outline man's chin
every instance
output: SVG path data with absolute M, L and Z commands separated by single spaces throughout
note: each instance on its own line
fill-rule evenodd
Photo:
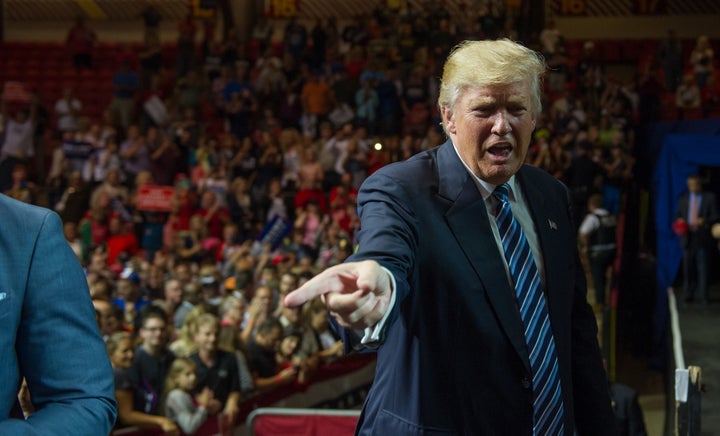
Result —
M 480 178 L 488 183 L 495 185 L 499 185 L 505 183 L 514 175 L 518 168 L 516 166 L 508 164 L 501 165 L 493 165 L 486 170 L 488 171 L 481 171 Z

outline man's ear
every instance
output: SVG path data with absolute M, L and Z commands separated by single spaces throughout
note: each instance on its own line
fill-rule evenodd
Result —
M 455 134 L 456 132 L 456 128 L 453 115 L 452 110 L 446 106 L 441 106 L 441 112 L 442 118 L 445 129 L 448 133 Z

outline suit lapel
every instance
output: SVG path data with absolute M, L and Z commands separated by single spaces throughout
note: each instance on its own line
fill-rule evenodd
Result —
M 568 278 L 559 273 L 562 269 L 556 262 L 558 258 L 552 253 L 559 253 L 563 249 L 557 244 L 560 240 L 558 231 L 567 231 L 567 229 L 558 229 L 558 224 L 565 221 L 557 214 L 564 210 L 553 204 L 549 204 L 539 185 L 528 180 L 526 174 L 522 169 L 516 174 L 516 179 L 520 184 L 524 194 L 524 198 L 533 221 L 538 239 L 539 247 L 542 254 L 545 283 L 544 290 L 548 304 L 549 313 L 552 319 L 553 313 L 559 313 L 561 308 L 558 306 L 562 303 L 551 290 L 563 289 L 557 281 L 563 281 Z
M 438 151 L 439 195 L 453 203 L 446 213 L 446 220 L 451 230 L 473 267 L 493 309 L 508 338 L 519 355 L 527 371 L 530 372 L 529 359 L 520 316 L 513 290 L 509 285 L 505 269 L 499 254 L 490 225 L 484 202 L 475 184 L 455 152 L 452 143 L 448 142 Z

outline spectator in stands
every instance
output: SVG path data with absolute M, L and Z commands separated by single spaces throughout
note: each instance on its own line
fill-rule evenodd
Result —
M 202 302 L 202 296 L 199 286 L 194 281 L 185 285 L 183 297 L 189 304 L 190 310 L 186 312 L 182 317 L 182 323 L 178 331 L 177 339 L 170 344 L 169 349 L 176 357 L 188 357 L 198 350 L 193 337 L 197 328 L 197 321 L 202 314 L 210 313 L 211 306 Z M 177 311 L 176 317 L 181 314 L 181 311 Z
M 272 305 L 273 298 L 272 291 L 268 286 L 258 286 L 253 295 L 244 317 L 245 319 L 242 327 L 241 338 L 246 345 L 256 333 L 260 325 L 266 320 L 272 318 L 272 313 L 274 308 Z
M 686 74 L 683 78 L 682 83 L 677 87 L 675 95 L 675 102 L 678 113 L 678 118 L 682 120 L 685 116 L 685 113 L 689 110 L 699 109 L 701 105 L 701 94 L 695 78 L 692 74 Z
M 603 164 L 606 175 L 603 186 L 603 195 L 605 207 L 610 213 L 616 215 L 620 213 L 621 203 L 621 197 L 623 190 L 632 179 L 634 160 L 627 152 L 626 145 L 622 142 L 623 132 L 615 132 L 613 142 L 610 147 L 610 153 Z
M 248 181 L 243 177 L 237 177 L 232 180 L 230 192 L 229 191 L 227 200 L 228 206 L 228 211 L 231 221 L 237 226 L 238 232 L 238 241 L 244 241 L 251 237 L 254 233 L 255 213 L 256 208 L 250 195 Z
M 331 90 L 324 75 L 321 70 L 312 70 L 308 81 L 302 86 L 301 95 L 303 109 L 302 122 L 304 135 L 316 136 L 318 131 L 317 129 L 320 124 L 326 120 L 333 104 L 333 99 Z
M 318 158 L 317 152 L 313 146 L 306 147 L 301 151 L 300 164 L 298 171 L 298 176 L 297 191 L 295 195 L 294 203 L 296 208 L 304 205 L 307 200 L 314 199 L 320 206 L 322 210 L 326 210 L 326 192 L 323 188 L 323 182 L 325 175 L 321 161 Z
M 144 29 L 144 39 L 147 39 L 149 37 L 159 36 L 159 25 L 162 19 L 162 15 L 154 5 L 150 4 L 142 11 L 141 17 L 143 21 Z
M 134 110 L 135 96 L 140 84 L 137 73 L 133 70 L 128 60 L 121 60 L 118 69 L 113 78 L 114 95 L 110 105 L 110 109 L 117 114 L 121 126 L 126 130 L 130 127 L 132 120 Z
M 581 252 L 587 258 L 595 291 L 595 303 L 601 307 L 606 305 L 607 269 L 611 266 L 616 254 L 616 233 L 617 223 L 616 216 L 603 208 L 604 201 L 601 194 L 592 194 L 587 203 L 589 212 L 584 218 L 580 226 L 578 238 Z
M 423 80 L 423 73 L 421 67 L 414 67 L 411 73 L 403 88 L 403 92 L 401 100 L 401 105 L 404 115 L 404 132 L 409 132 L 415 134 L 424 133 L 427 127 L 427 123 L 430 115 L 428 102 L 430 97 L 428 89 Z
M 307 30 L 303 24 L 296 19 L 293 15 L 290 19 L 284 30 L 284 36 L 283 38 L 287 52 L 297 60 L 301 59 L 308 43 L 308 39 Z
M 701 304 L 708 304 L 707 280 L 708 268 L 707 259 L 712 240 L 710 229 L 718 218 L 718 212 L 715 194 L 711 192 L 704 192 L 702 188 L 702 180 L 698 175 L 694 174 L 687 177 L 688 191 L 680 196 L 675 216 L 676 221 L 684 223 L 686 230 L 680 233 L 680 240 L 683 251 L 683 273 L 684 281 L 683 286 L 685 302 L 691 302 L 697 295 Z
M 374 87 L 377 82 L 374 78 L 367 77 L 362 80 L 360 90 L 359 88 L 355 95 L 355 106 L 357 110 L 355 122 L 366 127 L 371 134 L 374 134 L 376 130 L 377 113 L 379 105 L 379 100 L 378 95 Z
M 57 118 L 57 128 L 61 134 L 68 131 L 72 132 L 76 131 L 78 127 L 77 122 L 83 107 L 82 102 L 75 97 L 73 88 L 68 86 L 64 88 L 62 97 L 56 101 L 54 108 L 55 115 Z
M 123 163 L 123 171 L 126 176 L 130 186 L 134 186 L 134 181 L 137 175 L 143 171 L 149 171 L 152 167 L 151 156 L 151 152 L 145 136 L 141 134 L 139 126 L 135 124 L 128 126 L 127 137 L 120 146 L 119 152 Z
M 16 163 L 12 170 L 12 186 L 3 193 L 6 195 L 20 201 L 30 204 L 34 203 L 35 198 L 38 190 L 36 186 L 32 181 L 28 180 L 28 173 L 26 165 L 23 163 Z
M 577 146 L 575 156 L 567 170 L 564 177 L 572 194 L 574 210 L 574 215 L 577 221 L 576 225 L 579 227 L 580 221 L 586 214 L 588 200 L 591 194 L 596 193 L 600 188 L 603 176 L 603 168 L 590 157 L 591 147 L 590 141 L 582 140 Z
M 322 233 L 330 220 L 330 216 L 322 212 L 316 199 L 312 198 L 306 201 L 303 207 L 298 210 L 294 225 L 295 230 L 300 232 L 302 236 L 302 251 L 313 260 L 317 258 L 318 250 L 318 241 Z
M 208 238 L 216 238 L 218 243 L 222 240 L 223 234 L 223 227 L 231 222 L 229 210 L 218 202 L 218 195 L 214 192 L 209 190 L 202 193 L 200 203 L 200 207 L 196 212 L 202 219 L 208 231 Z
M 179 435 L 177 425 L 166 417 L 147 414 L 134 409 L 133 401 L 134 395 L 134 386 L 128 374 L 134 354 L 131 334 L 124 332 L 117 332 L 108 338 L 106 346 L 115 376 L 115 395 L 118 405 L 118 427 L 137 426 L 145 427 L 150 426 L 160 426 L 165 435 Z
M 207 387 L 212 390 L 214 398 L 220 402 L 225 420 L 230 425 L 234 424 L 239 412 L 239 402 L 241 398 L 238 368 L 237 360 L 234 355 L 218 349 L 219 321 L 215 315 L 209 314 L 203 314 L 198 318 L 196 330 L 193 337 L 198 351 L 190 357 L 196 364 L 198 369 L 196 386 L 192 392 L 196 395 L 201 392 Z
M 171 276 L 170 278 L 166 278 L 163 283 L 163 292 L 162 299 L 160 299 L 153 301 L 153 305 L 159 306 L 165 311 L 167 318 L 172 326 L 174 325 L 173 321 L 178 309 L 182 306 L 183 300 L 183 294 L 182 283 L 176 278 Z
M 341 339 L 330 327 L 327 309 L 320 299 L 313 299 L 306 304 L 303 309 L 303 314 L 320 348 L 316 356 L 323 362 L 331 362 L 343 356 L 343 345 Z
M 10 117 L 9 103 L 3 99 L 1 103 L 2 107 L 1 110 L 2 120 L 4 120 L 4 141 L 0 153 L 0 192 L 4 192 L 12 186 L 12 172 L 15 165 L 19 163 L 27 165 L 31 163 L 29 159 L 35 155 L 34 139 L 35 125 L 36 120 L 37 98 L 33 94 L 29 108 L 23 109 L 17 108 Z
M 709 39 L 706 35 L 702 35 L 697 38 L 696 44 L 693 49 L 690 56 L 690 62 L 695 78 L 697 85 L 701 89 L 705 87 L 708 78 L 713 74 L 714 68 L 714 52 L 712 47 L 710 44 Z
M 120 332 L 125 332 L 122 322 L 123 318 L 121 310 L 116 306 L 112 305 L 110 302 L 103 299 L 93 299 L 92 302 L 97 315 L 99 315 L 98 322 L 100 333 L 104 341 L 107 342 L 108 338 L 115 333 Z
M 148 304 L 148 301 L 140 296 L 139 285 L 139 279 L 136 273 L 127 267 L 120 275 L 120 279 L 117 282 L 116 297 L 112 299 L 112 303 L 122 309 L 124 316 L 124 323 L 131 329 L 134 327 L 136 319 L 142 307 Z
M 143 40 L 144 42 L 138 54 L 140 69 L 140 81 L 139 88 L 145 90 L 149 88 L 153 77 L 159 73 L 162 65 L 162 49 L 159 34 L 151 31 L 146 33 Z
M 219 411 L 219 402 L 213 398 L 212 390 L 207 387 L 195 396 L 191 395 L 197 383 L 197 366 L 193 360 L 186 358 L 178 358 L 171 364 L 165 383 L 166 397 L 164 403 L 164 412 L 167 417 L 178 424 L 183 433 L 190 435 L 194 434 L 207 419 L 209 415 L 213 415 Z
M 306 318 L 302 316 L 302 307 L 282 307 L 281 314 L 277 319 L 283 327 L 283 337 L 297 335 L 297 345 L 293 351 L 293 364 L 296 365 L 299 372 L 304 380 L 310 374 L 314 373 L 317 368 L 319 363 L 319 359 L 316 355 L 320 350 L 320 345 L 317 340 L 313 331 L 310 327 Z
M 135 410 L 154 415 L 162 414 L 159 405 L 164 393 L 163 388 L 171 365 L 175 357 L 168 348 L 168 336 L 167 315 L 162 309 L 156 306 L 149 305 L 142 309 L 139 336 L 142 340 L 141 345 L 136 349 L 128 374 L 134 386 L 134 406 Z
M 666 85 L 666 89 L 674 93 L 680 83 L 682 77 L 683 63 L 683 54 L 682 43 L 677 37 L 674 29 L 669 29 L 666 36 L 660 43 L 657 55 L 660 63 L 663 69 Z
M 281 273 L 279 282 L 278 291 L 278 300 L 280 301 L 291 291 L 297 288 L 298 284 L 298 278 L 295 274 L 290 271 L 286 271 Z M 282 304 L 278 304 L 274 310 L 272 315 L 275 319 L 281 316 L 284 307 Z
M 193 69 L 195 65 L 196 49 L 195 41 L 197 29 L 194 20 L 192 11 L 188 11 L 187 16 L 182 20 L 178 24 L 177 55 L 177 77 L 184 77 L 187 73 Z
M 68 31 L 66 39 L 66 44 L 71 52 L 74 67 L 79 70 L 84 69 L 92 69 L 92 53 L 97 40 L 97 36 L 94 30 L 87 26 L 84 15 L 78 15 L 73 26 Z
M 135 255 L 139 249 L 139 242 L 133 231 L 132 223 L 123 221 L 120 215 L 116 213 L 112 213 L 109 220 L 109 224 L 108 228 L 109 232 L 106 242 L 107 252 L 107 262 L 110 267 L 121 261 Z
M 256 388 L 260 391 L 265 391 L 294 382 L 298 373 L 298 369 L 292 366 L 279 370 L 276 358 L 276 350 L 283 337 L 282 331 L 282 326 L 276 319 L 268 318 L 261 323 L 253 337 L 248 343 L 248 359 L 250 370 L 253 376 Z

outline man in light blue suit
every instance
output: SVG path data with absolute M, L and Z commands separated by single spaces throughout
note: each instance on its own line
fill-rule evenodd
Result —
M 0 194 L 0 380 L 0 435 L 106 435 L 111 431 L 116 415 L 113 375 L 107 354 L 99 333 L 84 274 L 74 254 L 64 238 L 60 218 L 49 210 L 29 205 Z M 27 382 L 35 411 L 25 420 L 19 412 L 17 397 L 23 376 Z

